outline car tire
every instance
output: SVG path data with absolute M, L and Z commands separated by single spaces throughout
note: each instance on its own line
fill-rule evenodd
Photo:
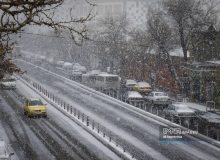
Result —
M 28 112 L 27 114 L 28 118 L 31 118 L 31 116 Z
M 27 114 L 27 112 L 25 110 L 24 113 L 25 117 Z

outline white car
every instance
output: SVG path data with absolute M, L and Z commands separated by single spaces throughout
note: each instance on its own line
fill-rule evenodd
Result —
M 124 95 L 126 96 L 124 96 L 126 101 L 143 101 L 144 99 L 144 98 L 139 92 L 135 91 L 129 91 Z
M 15 89 L 16 87 L 16 78 L 13 76 L 12 76 L 8 78 L 3 78 L 0 82 L 0 86 L 5 89 Z
M 137 85 L 137 82 L 134 80 L 128 79 L 127 81 L 126 79 L 125 86 L 126 88 L 130 90 L 131 89 L 136 85 Z
M 78 63 L 77 63 L 73 65 L 73 71 L 78 71 L 79 72 L 86 73 L 87 70 L 85 66 L 83 66 Z
M 57 61 L 57 65 L 58 67 L 62 67 L 65 62 L 63 61 Z
M 171 98 L 169 97 L 167 93 L 163 92 L 150 92 L 152 93 L 148 94 L 149 95 L 145 97 L 147 101 L 151 102 L 152 104 L 167 105 L 171 102 Z
M 0 140 L 0 160 L 11 160 L 11 156 L 15 154 L 11 152 L 10 151 L 9 146 L 7 146 L 5 142 L 6 141 Z
M 166 117 L 171 117 L 169 116 L 178 117 L 195 117 L 196 113 L 195 110 L 194 110 L 190 108 L 189 107 L 188 105 L 184 103 L 180 103 L 176 102 L 177 103 L 173 103 L 168 106 L 169 107 L 163 110 Z

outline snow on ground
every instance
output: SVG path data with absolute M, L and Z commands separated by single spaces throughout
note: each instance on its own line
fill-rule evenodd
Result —
M 206 112 L 206 106 L 194 103 L 190 103 L 188 102 L 186 103 L 190 108 L 201 111 Z
M 45 147 L 43 144 L 30 129 L 17 115 L 18 114 L 17 110 L 13 110 L 5 101 L 6 100 L 2 100 L 2 110 L 4 109 L 4 112 L 10 115 L 10 119 L 6 119 L 10 122 L 12 122 L 11 126 L 10 126 L 13 131 L 16 132 L 17 136 L 15 138 L 14 135 L 6 133 L 3 128 L 0 128 L 0 131 L 2 131 L 2 134 L 0 134 L 1 135 L 7 135 L 6 140 L 9 142 L 11 140 L 14 142 L 18 141 L 17 140 L 16 138 L 18 137 L 23 138 L 25 138 L 26 142 L 24 142 L 29 144 L 27 145 L 33 146 L 34 151 L 38 157 L 38 158 L 43 159 L 55 159 Z M 21 146 L 23 144 L 18 144 L 18 146 Z M 19 153 L 20 151 L 20 149 L 13 149 L 15 150 L 19 150 Z M 20 153 L 19 154 L 15 155 L 17 158 Z M 19 142 L 19 143 L 22 142 L 21 138 Z M 7 123 L 6 125 L 8 125 Z M 10 131 L 9 133 L 11 133 Z M 4 107 L 3 106 L 4 104 Z
M 139 121 L 140 117 L 134 118 L 137 114 L 130 112 L 129 107 L 127 108 L 125 107 L 129 105 L 122 105 L 122 102 L 118 102 L 118 101 L 111 98 L 103 95 L 99 93 L 95 96 L 93 94 L 97 92 L 90 89 L 85 89 L 88 87 L 79 87 L 80 85 L 65 78 L 58 76 L 60 78 L 55 78 L 55 75 L 49 85 L 45 80 L 44 83 L 49 91 L 51 86 L 56 92 L 52 93 L 57 93 L 56 89 L 64 90 L 64 92 L 60 91 L 60 95 L 63 94 L 63 98 L 71 104 L 75 105 L 73 97 L 72 100 L 70 94 L 78 94 L 79 97 L 86 100 L 86 104 L 76 104 L 76 106 L 83 109 L 83 105 L 88 105 L 95 106 L 98 111 L 103 111 L 106 115 L 99 120 L 104 122 L 107 121 L 107 117 L 112 114 L 120 119 L 116 125 L 122 126 L 122 119 L 126 119 L 129 124 L 132 129 L 135 128 L 138 130 L 133 130 L 126 133 L 126 136 L 134 137 L 138 137 L 139 141 L 142 139 L 145 144 L 145 148 L 144 149 L 146 154 L 151 154 L 151 156 L 155 156 L 155 152 L 149 153 L 151 151 L 147 150 L 148 145 L 158 152 L 162 152 L 162 155 L 169 156 L 168 152 L 172 155 L 180 154 L 180 158 L 183 157 L 186 159 L 190 157 L 190 159 L 200 159 L 204 154 L 208 155 L 203 157 L 208 157 L 211 159 L 218 159 L 216 154 L 220 153 L 220 149 L 212 146 L 213 151 L 206 147 L 211 145 L 203 142 L 200 143 L 198 139 L 194 138 L 197 142 L 189 143 L 182 145 L 179 143 L 173 143 L 163 144 L 159 143 L 158 134 L 158 127 L 165 124 L 152 119 L 150 117 L 145 119 L 146 123 Z M 116 128 L 112 130 L 123 135 L 126 130 L 125 126 L 123 133 Z M 140 134 L 139 131 L 143 132 L 142 133 L 143 139 L 134 134 Z M 129 142 L 137 143 L 134 138 Z M 103 115 L 101 114 L 97 116 L 94 112 L 95 116 L 99 117 Z M 44 74 L 50 77 L 52 75 Z M 193 153 L 202 153 L 197 155 Z M 159 156 L 154 158 L 159 159 L 160 153 Z M 39 69 L 36 73 L 40 73 Z M 43 76 L 39 78 L 43 79 Z M 101 96 L 103 98 L 97 98 Z M 129 135 L 132 133 L 133 132 L 133 135 Z M 153 142 L 153 147 L 151 146 Z
M 108 126 L 108 128 L 114 132 L 117 132 L 118 135 L 123 135 L 123 138 L 135 145 L 138 149 L 142 148 L 145 152 L 147 151 L 151 153 L 150 155 L 154 157 L 158 157 L 160 160 L 158 153 L 152 148 L 143 143 L 141 143 L 139 139 L 134 138 L 133 136 L 128 133 L 127 133 L 122 129 L 112 124 L 106 120 L 104 120 L 97 115 L 95 116 L 94 113 L 90 112 L 88 110 L 84 110 L 82 111 L 91 117 L 95 117 L 96 121 L 101 122 L 102 125 L 107 126 Z M 146 126 L 143 128 L 145 129 L 153 135 L 159 138 L 159 132 L 158 128 L 148 125 L 142 121 L 126 114 L 126 113 L 119 110 L 111 107 L 110 105 L 103 102 L 99 102 L 100 108 L 105 108 L 105 112 L 109 112 L 109 109 L 114 114 L 118 115 L 118 117 L 132 121 L 132 124 L 138 125 L 140 127 Z M 210 159 L 210 155 L 207 156 L 207 155 L 199 152 L 202 152 L 194 146 L 190 146 L 186 144 L 180 143 L 177 144 L 173 144 L 177 147 L 180 148 L 186 152 L 188 152 L 194 156 L 199 158 L 203 157 L 209 157 Z M 74 107 L 84 109 L 81 105 L 74 102 L 73 99 L 67 98 L 67 96 L 64 96 L 60 95 L 64 101 L 65 100 L 68 103 L 72 104 Z M 84 94 L 84 97 L 91 105 L 95 100 L 97 104 L 97 100 L 90 96 L 86 96 L 86 98 Z M 61 87 L 62 88 L 66 88 L 66 91 L 69 92 L 72 90 L 66 86 L 65 83 L 56 83 L 56 85 Z M 216 158 L 212 157 L 213 160 Z M 161 157 L 162 159 L 162 154 Z M 164 156 L 163 159 L 165 158 Z
M 99 122 L 103 122 L 102 125 L 105 126 L 113 132 L 117 133 L 118 135 L 123 137 L 126 141 L 130 142 L 136 147 L 144 152 L 146 152 L 147 151 L 150 156 L 155 158 L 159 160 L 162 159 L 166 160 L 167 158 L 159 152 L 151 147 L 145 143 L 144 143 L 138 139 L 121 129 L 114 125 L 102 119 L 98 118 L 98 115 L 96 116 L 93 115 L 85 110 L 84 109 L 84 113 L 85 113 L 91 117 L 95 118 L 95 120 Z M 27 90 L 27 89 L 29 90 L 26 86 L 19 81 L 18 80 L 17 87 L 18 85 L 18 89 L 25 91 L 25 93 L 28 93 L 29 96 L 34 97 L 40 98 L 40 96 L 34 93 L 31 93 L 32 90 L 28 91 Z M 54 112 L 54 107 L 49 104 L 48 103 L 49 108 L 48 112 L 50 117 L 51 112 Z M 157 131 L 157 132 L 156 136 L 158 137 L 159 140 L 158 134 L 159 135 L 158 129 L 148 128 L 146 126 L 145 130 L 146 129 L 149 131 Z M 55 116 L 55 117 L 59 117 L 59 121 L 60 120 L 64 117 L 66 117 L 62 114 L 60 114 Z M 72 101 L 69 98 L 69 100 L 65 102 L 71 102 L 75 107 L 77 104 Z M 91 142 L 91 137 L 89 138 L 87 134 L 87 140 L 88 138 Z M 81 136 L 83 132 L 85 132 L 84 130 L 80 132 Z M 63 97 L 65 101 L 68 98 Z M 64 125 L 67 123 L 65 122 L 61 123 Z M 101 147 L 103 148 L 103 146 L 95 145 Z M 80 108 L 80 105 L 77 106 Z M 46 103 L 45 99 L 44 102 L 45 103 Z M 143 123 L 141 127 L 144 125 Z M 155 134 L 155 132 L 151 135 Z M 73 123 L 72 120 L 71 123 Z M 105 106 L 108 107 L 110 106 Z M 141 122 L 140 120 L 139 122 Z M 66 127 L 68 127 L 67 125 Z
M 8 136 L 5 131 L 4 127 L 2 125 L 0 120 L 0 140 L 4 140 L 6 143 L 7 144 L 10 146 L 10 142 Z M 19 160 L 19 159 L 16 153 L 12 147 L 10 147 L 10 151 L 14 153 L 14 154 L 11 158 L 11 160 Z
M 62 94 L 59 95 L 61 99 L 79 109 L 84 113 L 90 117 L 91 117 L 97 122 L 98 122 L 104 126 L 105 126 L 120 137 L 124 139 L 132 144 L 136 147 L 144 152 L 148 151 L 148 154 L 159 159 L 166 159 L 166 157 L 165 157 L 145 143 L 143 143 L 143 142 L 124 130 L 124 128 L 120 128 L 120 127 L 114 124 L 113 124 L 106 119 L 103 119 L 100 115 L 96 114 L 93 112 L 91 112 L 82 106 L 82 104 L 77 104 L 74 100 L 74 99 L 67 98 L 67 96 Z M 125 119 L 131 122 L 128 124 L 134 124 L 145 130 L 145 132 L 151 133 L 151 137 L 156 136 L 156 139 L 159 139 L 159 132 L 158 127 L 156 127 L 152 124 L 150 122 L 150 117 L 149 119 L 149 123 L 144 122 L 132 116 L 129 116 L 124 110 L 120 110 L 115 108 L 113 108 L 111 104 L 107 104 L 103 102 L 102 101 L 98 102 L 100 104 L 97 105 L 97 99 L 91 96 L 85 95 L 84 94 L 85 101 L 90 102 L 90 105 L 98 107 L 103 110 L 104 107 L 106 112 L 107 113 L 111 112 L 112 115 L 117 115 L 114 117 L 118 118 L 118 123 L 120 123 L 120 118 Z M 66 82 L 62 83 L 56 83 L 56 86 L 58 86 L 62 88 L 65 88 L 65 91 L 71 93 L 71 91 L 74 92 L 74 89 L 72 89 L 67 85 L 65 85 Z M 58 90 L 57 90 L 52 89 L 52 93 L 58 93 Z M 46 88 L 51 92 L 49 86 L 43 86 Z M 77 94 L 83 94 L 78 91 Z M 145 126 L 144 128 L 142 127 Z
M 91 135 L 87 132 L 81 127 L 76 124 L 53 106 L 48 103 L 39 95 L 32 90 L 20 81 L 17 81 L 17 90 L 18 90 L 24 94 L 24 98 L 26 96 L 31 97 L 29 96 L 34 97 L 42 99 L 43 103 L 47 103 L 48 109 L 48 117 L 53 119 L 54 120 L 61 126 L 70 132 L 71 132 L 71 134 L 78 138 L 82 143 L 86 144 L 89 148 L 103 159 L 107 159 L 106 156 L 114 160 L 119 160 L 120 158 L 107 148 L 100 142 L 98 141 Z
M 213 123 L 220 124 L 220 115 L 215 114 L 210 112 L 206 112 L 205 114 L 201 116 L 201 117 L 205 119 L 209 122 Z
M 5 141 L 7 145 L 8 144 L 10 146 L 11 152 L 15 153 L 14 154 L 11 159 L 12 160 L 19 160 L 19 159 L 16 153 L 12 147 L 10 145 L 10 141 L 8 136 L 10 136 L 6 134 L 8 133 L 6 133 L 1 121 L 0 119 L 0 139 Z M 2 96 L 0 94 L 0 107 L 3 107 L 3 105 L 6 105 L 5 101 L 4 101 Z

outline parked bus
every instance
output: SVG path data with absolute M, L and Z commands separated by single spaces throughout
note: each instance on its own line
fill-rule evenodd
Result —
M 101 71 L 99 70 L 93 70 L 86 73 L 87 74 L 82 74 L 82 83 L 88 86 L 93 87 L 94 87 L 95 82 L 96 78 L 97 75 L 100 74 Z
M 100 73 L 102 74 L 98 74 L 95 79 L 95 84 L 96 88 L 101 89 L 115 89 L 115 90 L 120 88 L 120 84 L 121 78 L 117 75 L 110 74 L 106 73 Z

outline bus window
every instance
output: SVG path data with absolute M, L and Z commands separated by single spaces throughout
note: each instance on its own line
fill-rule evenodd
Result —
M 98 76 L 96 78 L 97 81 L 104 81 L 104 77 Z
M 118 81 L 118 77 L 106 77 L 106 81 L 109 82 L 113 82 Z

